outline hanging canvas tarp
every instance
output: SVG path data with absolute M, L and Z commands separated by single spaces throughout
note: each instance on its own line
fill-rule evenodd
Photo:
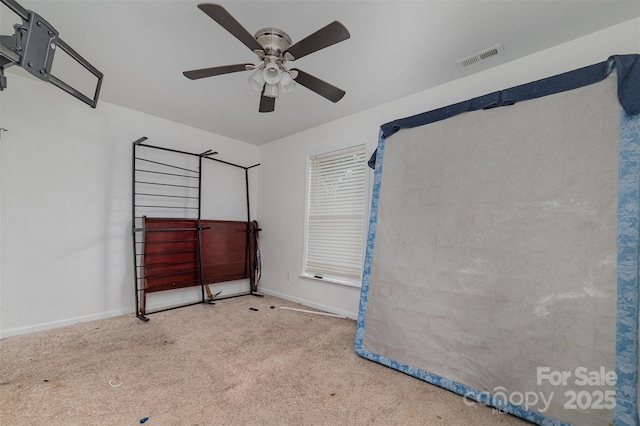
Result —
M 640 192 L 640 60 L 637 55 L 615 56 L 602 63 L 382 125 L 378 150 L 370 162 L 376 169 L 369 236 L 355 347 L 360 355 L 461 394 L 461 404 L 482 403 L 540 424 L 638 424 L 637 404 L 638 336 L 638 223 Z

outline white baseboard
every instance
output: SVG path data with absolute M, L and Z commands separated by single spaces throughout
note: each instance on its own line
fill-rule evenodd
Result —
M 85 322 L 96 320 L 128 314 L 135 314 L 131 309 L 120 309 L 91 315 L 90 315 L 71 318 L 16 328 L 0 331 L 0 339 L 20 335 L 41 331 L 52 329 L 75 324 Z
M 327 312 L 339 315 L 344 316 L 351 319 L 357 320 L 357 313 L 345 311 L 328 306 L 303 299 L 297 298 L 292 296 L 267 289 L 263 288 L 258 288 L 258 292 L 261 293 L 277 297 L 297 303 Z
M 0 329 L 0 339 L 8 337 L 42 331 L 89 321 L 128 314 L 135 315 L 135 308 L 123 308 L 115 310 L 83 316 L 68 318 L 4 330 Z M 190 303 L 196 303 L 201 300 L 201 291 L 200 287 L 192 287 L 190 288 L 179 289 L 163 292 L 155 292 L 147 295 L 147 312 L 152 312 L 155 310 Z M 221 290 L 221 296 L 237 293 L 249 290 L 248 280 L 242 280 L 225 283 L 221 283 L 210 286 L 212 292 L 216 293 Z
M 129 308 L 124 308 L 100 313 L 48 322 L 5 330 L 0 331 L 0 339 L 20 335 L 52 329 L 75 324 L 112 317 L 129 314 L 135 315 L 133 311 Z M 357 313 L 345 311 L 304 299 L 294 297 L 264 288 L 259 288 L 257 292 L 277 297 L 327 312 L 343 316 L 352 319 L 357 320 Z M 179 297 L 172 297 L 162 301 L 162 306 L 168 306 L 184 303 L 192 299 L 187 300 Z M 153 306 L 156 304 L 149 304 L 148 309 L 152 310 L 161 306 Z M 225 292 L 233 293 L 234 287 L 227 287 Z

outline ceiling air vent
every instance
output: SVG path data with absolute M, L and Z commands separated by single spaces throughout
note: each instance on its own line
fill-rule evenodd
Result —
M 469 66 L 480 62 L 496 56 L 502 55 L 504 52 L 502 45 L 499 44 L 464 58 L 456 61 L 461 68 L 465 68 Z

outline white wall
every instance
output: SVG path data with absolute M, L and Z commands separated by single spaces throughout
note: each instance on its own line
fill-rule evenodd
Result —
M 0 94 L 0 126 L 10 130 L 1 134 L 0 147 L 1 260 L 0 265 L 0 336 L 4 337 L 102 317 L 135 312 L 131 235 L 131 142 L 147 135 L 149 144 L 196 152 L 212 149 L 219 152 L 217 158 L 245 166 L 258 163 L 258 147 L 99 101 L 95 110 L 49 84 L 10 74 L 8 78 L 9 87 Z M 192 288 L 150 295 L 149 306 L 196 301 L 199 289 Z M 244 177 L 242 173 L 242 191 L 207 200 L 209 210 L 215 210 L 215 204 L 225 202 L 245 206 Z M 250 172 L 253 202 L 252 217 L 256 216 L 257 172 Z M 224 291 L 232 291 L 233 284 Z
M 302 259 L 305 198 L 305 168 L 307 155 L 376 139 L 380 125 L 394 119 L 412 115 L 492 92 L 606 60 L 611 54 L 640 53 L 640 18 L 630 21 L 524 58 L 416 94 L 265 145 L 260 148 L 261 175 L 258 189 L 259 207 L 262 228 L 261 243 L 263 270 L 261 291 L 322 309 L 356 318 L 359 300 L 359 289 L 299 277 Z M 286 271 L 292 271 L 292 281 L 286 281 Z

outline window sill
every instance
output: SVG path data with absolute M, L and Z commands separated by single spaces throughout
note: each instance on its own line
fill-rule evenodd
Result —
M 351 287 L 361 288 L 361 280 L 343 278 L 333 277 L 323 276 L 325 277 L 320 277 L 310 274 L 302 273 L 298 275 L 302 278 L 304 278 L 324 282 L 343 285 Z

